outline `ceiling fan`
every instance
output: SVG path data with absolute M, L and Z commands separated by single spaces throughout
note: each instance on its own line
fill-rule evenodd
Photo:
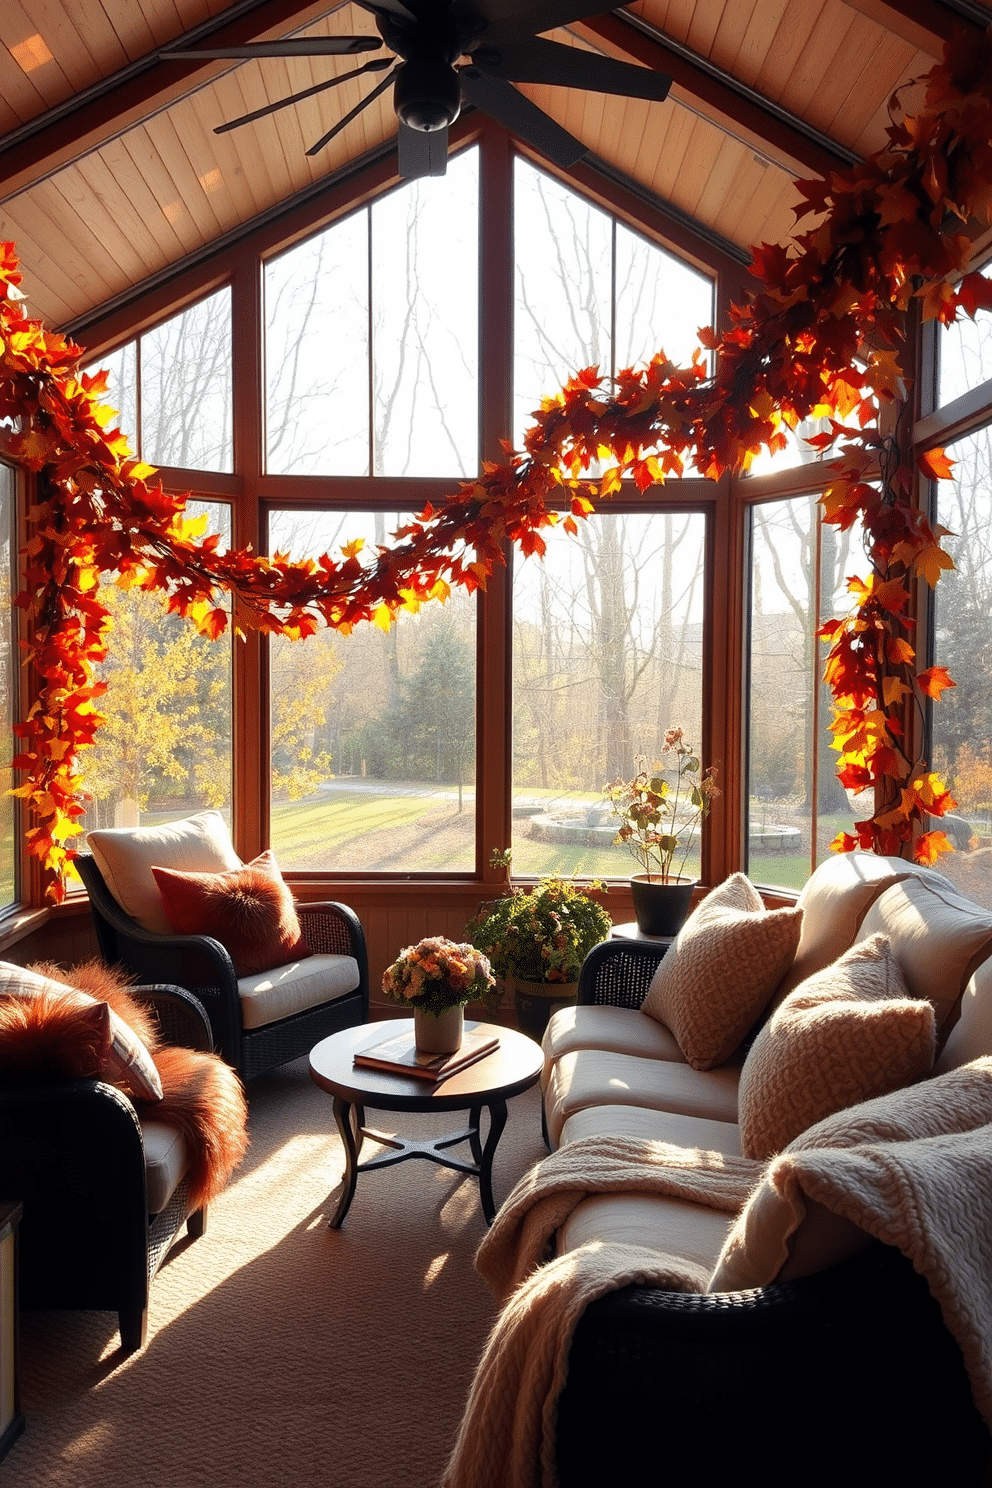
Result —
M 548 84 L 658 101 L 666 99 L 672 78 L 656 72 L 542 38 L 539 33 L 597 14 L 609 7 L 603 0 L 352 0 L 374 17 L 380 38 L 369 35 L 294 38 L 213 49 L 162 50 L 162 59 L 242 59 L 356 54 L 387 47 L 396 55 L 377 59 L 221 125 L 213 132 L 224 133 L 364 74 L 386 72 L 378 85 L 305 153 L 313 157 L 392 84 L 398 124 L 399 174 L 408 178 L 445 174 L 449 128 L 466 102 L 487 113 L 555 163 L 568 168 L 586 154 L 586 146 L 513 87 L 514 82 Z

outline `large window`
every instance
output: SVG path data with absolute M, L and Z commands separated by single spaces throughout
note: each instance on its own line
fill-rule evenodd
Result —
M 765 885 L 797 888 L 866 806 L 838 785 L 817 625 L 848 608 L 847 576 L 866 571 L 859 535 L 821 529 L 809 448 L 801 440 L 773 460 L 755 463 L 746 481 L 687 479 L 606 500 L 573 538 L 560 525 L 547 530 L 546 560 L 513 558 L 483 593 L 401 614 L 388 632 L 373 626 L 262 645 L 208 645 L 146 596 L 111 588 L 115 627 L 106 665 L 108 727 L 89 761 L 90 820 L 107 824 L 232 802 L 231 757 L 239 759 L 240 841 L 271 842 L 286 870 L 379 877 L 387 913 L 422 874 L 471 879 L 510 834 L 518 875 L 560 871 L 626 879 L 636 864 L 613 840 L 603 784 L 661 758 L 665 730 L 679 726 L 720 774 L 709 849 L 695 839 L 686 871 L 720 877 L 740 866 Z M 450 159 L 447 176 L 394 185 L 354 210 L 333 195 L 312 204 L 314 231 L 286 245 L 273 224 L 230 252 L 230 288 L 183 286 L 184 307 L 104 358 L 123 429 L 146 460 L 201 472 L 189 480 L 240 537 L 302 558 L 363 538 L 368 555 L 425 502 L 437 507 L 479 469 L 481 428 L 519 444 L 534 409 L 576 370 L 595 365 L 608 377 L 663 350 L 676 362 L 692 356 L 699 326 L 713 324 L 719 258 L 702 243 L 694 260 L 663 246 L 664 223 L 628 200 L 613 213 L 525 159 L 508 160 L 503 138 L 483 131 L 480 141 Z M 967 850 L 944 871 L 975 870 L 992 847 L 992 496 L 992 415 L 976 429 L 975 388 L 992 388 L 990 316 L 944 333 L 937 419 L 946 418 L 957 480 L 940 484 L 938 519 L 952 531 L 957 569 L 938 586 L 933 656 L 959 684 L 933 709 L 934 755 L 960 800 L 954 831 Z M 262 292 L 262 363 L 240 370 L 238 416 L 253 415 L 233 440 L 231 346 L 249 347 Z M 480 254 L 479 222 L 495 223 L 480 195 L 491 182 L 513 214 Z M 467 903 L 473 888 L 457 884 L 447 910 Z M 478 325 L 496 328 L 489 344 L 479 345 Z
M 931 710 L 932 751 L 936 768 L 942 772 L 959 805 L 951 816 L 933 824 L 946 831 L 957 851 L 940 859 L 940 868 L 970 895 L 992 909 L 992 714 L 992 427 L 992 422 L 947 444 L 947 453 L 954 462 L 953 479 L 936 483 L 936 518 L 950 533 L 943 541 L 954 559 L 954 569 L 943 574 L 934 595 L 933 660 L 948 669 L 956 685 L 945 692 Z M 964 394 L 986 385 L 992 405 L 992 316 L 982 312 L 975 320 L 963 319 L 940 334 L 938 404 L 942 410 Z
M 478 286 L 478 151 L 470 150 L 452 160 L 444 177 L 414 181 L 268 263 L 265 269 L 267 468 L 271 474 L 458 477 L 473 474 L 478 464 L 477 305 Z
M 859 805 L 839 784 L 829 725 L 833 714 L 830 694 L 822 679 L 825 646 L 815 637 L 818 625 L 850 608 L 845 576 L 866 565 L 856 534 L 820 524 L 817 494 L 752 506 L 751 523 L 747 848 L 747 870 L 756 882 L 800 888 L 839 830 L 848 830 Z
M 523 160 L 517 160 L 514 180 L 516 285 L 515 318 L 515 435 L 518 445 L 530 415 L 542 398 L 557 391 L 567 377 L 590 365 L 610 375 L 623 368 L 642 364 L 662 348 L 674 362 L 688 362 L 698 345 L 697 329 L 713 322 L 713 281 L 633 231 L 571 190 Z
M 108 578 L 100 594 L 112 617 L 107 656 L 99 671 L 107 689 L 97 704 L 105 719 L 95 746 L 82 757 L 87 807 L 84 827 L 131 826 L 180 816 L 207 807 L 219 808 L 230 819 L 232 792 L 232 661 L 230 631 L 214 642 L 199 635 L 190 623 L 166 611 L 160 594 L 120 587 Z M 220 532 L 224 546 L 230 542 L 230 510 L 216 502 L 190 502 L 188 514 L 207 516 L 208 530 Z
M 230 472 L 233 467 L 232 436 L 232 346 L 230 289 L 223 288 L 87 367 L 86 371 L 108 370 L 108 402 L 119 411 L 119 425 L 135 453 L 150 464 L 214 472 Z
M 363 625 L 346 637 L 327 630 L 304 642 L 274 639 L 270 649 L 271 841 L 282 868 L 394 873 L 473 872 L 475 868 L 475 599 L 455 594 L 446 606 L 430 605 L 416 614 L 402 612 L 389 632 Z M 304 557 L 338 549 L 343 542 L 364 539 L 369 553 L 404 521 L 402 513 L 323 513 L 275 511 L 270 518 L 270 547 Z
M 698 748 L 701 740 L 704 516 L 697 514 L 617 514 L 606 509 L 582 525 L 576 539 L 555 528 L 550 535 L 545 559 L 515 562 L 513 596 L 513 863 L 521 873 L 557 872 L 627 877 L 639 868 L 624 848 L 612 845 L 617 825 L 602 797 L 605 782 L 637 773 L 639 757 L 660 762 L 666 729 L 680 725 Z M 685 871 L 699 872 L 699 843 L 694 843 Z

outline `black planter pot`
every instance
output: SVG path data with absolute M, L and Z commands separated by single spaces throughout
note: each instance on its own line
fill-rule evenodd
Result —
M 651 880 L 648 875 L 635 875 L 630 881 L 636 920 L 639 930 L 644 934 L 663 936 L 676 936 L 689 912 L 695 881 L 681 878 L 666 883 Z

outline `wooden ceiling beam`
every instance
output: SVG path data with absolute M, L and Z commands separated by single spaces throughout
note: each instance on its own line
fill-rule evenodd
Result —
M 670 96 L 793 174 L 804 172 L 822 176 L 850 164 L 856 157 L 839 145 L 834 146 L 799 119 L 736 82 L 732 76 L 665 37 L 637 17 L 616 13 L 588 19 L 574 26 L 575 33 L 585 35 L 599 49 L 621 59 L 636 61 L 674 78 Z
M 962 30 L 980 35 L 987 29 L 991 16 L 983 22 L 980 6 L 971 4 L 945 5 L 936 0 L 868 0 L 843 0 L 847 5 L 938 61 L 943 55 L 943 43 Z
M 7 146 L 0 140 L 0 201 L 7 200 L 120 135 L 233 64 L 223 61 L 161 60 L 157 51 L 90 89 L 76 100 L 50 110 L 38 123 L 40 127 L 17 130 Z M 325 0 L 266 0 L 248 13 L 210 32 L 210 44 L 216 47 L 246 43 L 313 23 L 334 8 Z M 190 40 L 204 41 L 204 27 L 174 38 L 168 45 L 177 48 Z

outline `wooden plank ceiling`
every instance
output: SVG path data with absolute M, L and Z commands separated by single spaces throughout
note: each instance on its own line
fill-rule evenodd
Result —
M 203 255 L 217 239 L 234 234 L 396 137 L 389 90 L 311 160 L 304 151 L 375 86 L 375 76 L 344 84 L 226 135 L 214 135 L 215 125 L 355 67 L 355 57 L 203 63 L 158 60 L 160 48 L 213 26 L 212 45 L 293 35 L 375 33 L 372 15 L 356 6 L 277 0 L 5 0 L 0 18 L 0 236 L 17 242 L 32 310 L 57 327 L 88 319 L 96 308 Z M 889 98 L 931 66 L 954 24 L 975 31 L 992 21 L 992 0 L 641 0 L 552 36 L 669 73 L 675 80 L 667 103 L 648 103 L 544 86 L 521 89 L 587 145 L 590 155 L 737 249 L 789 237 L 796 177 L 824 172 L 883 145 Z

